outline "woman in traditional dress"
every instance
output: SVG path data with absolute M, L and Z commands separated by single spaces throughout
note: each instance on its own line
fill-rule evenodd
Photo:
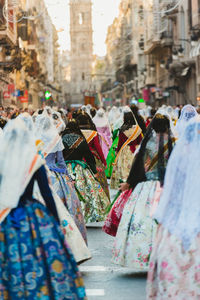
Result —
M 142 139 L 142 134 L 141 136 L 142 131 L 129 107 L 125 107 L 123 112 L 124 116 L 122 117 L 124 122 L 119 132 L 119 140 L 118 145 L 116 151 L 117 155 L 115 160 L 110 185 L 112 189 L 118 189 L 121 182 L 126 182 L 134 157 L 134 153 L 137 147 L 140 143 Z
M 73 218 L 85 241 L 87 244 L 87 235 L 85 223 L 81 206 L 81 204 L 75 189 L 72 183 L 73 179 L 69 176 L 63 156 L 62 151 L 64 148 L 61 137 L 58 134 L 58 130 L 64 131 L 59 121 L 59 126 L 55 127 L 51 118 L 44 112 L 36 118 L 35 124 L 38 138 L 44 143 L 43 150 L 47 165 L 50 171 L 49 175 L 51 180 L 52 185 L 54 190 L 63 202 L 69 212 Z
M 112 136 L 110 127 L 108 119 L 105 112 L 103 108 L 100 108 L 93 119 L 93 121 L 96 127 L 101 139 L 100 140 L 101 147 L 105 158 L 106 159 L 110 148 L 112 144 Z
M 108 185 L 106 175 L 105 176 L 106 161 L 103 154 L 101 146 L 100 146 L 98 133 L 96 129 L 94 124 L 92 124 L 92 121 L 89 115 L 83 112 L 78 115 L 77 120 L 77 121 L 82 132 L 95 159 L 96 164 L 97 172 L 98 170 L 97 177 L 96 177 L 107 196 L 110 200 L 110 197 Z
M 0 158 L 0 174 L 1 178 L 0 185 L 0 230 L 1 234 L 0 243 L 1 254 L 0 263 L 0 299 L 56 299 L 85 299 L 85 290 L 73 256 L 65 243 L 63 235 L 59 227 L 59 220 L 55 204 L 49 187 L 46 173 L 41 156 L 37 154 L 37 150 L 35 146 L 35 140 L 22 121 L 18 120 L 9 121 L 1 137 Z M 36 181 L 38 185 L 46 204 L 46 207 L 33 198 L 33 186 Z
M 170 125 L 169 119 L 163 115 L 157 114 L 150 125 L 143 141 L 133 163 L 127 182 L 121 186 L 121 190 L 133 189 L 133 191 L 126 201 L 122 214 L 121 220 L 118 228 L 113 251 L 113 257 L 112 261 L 117 264 L 134 268 L 144 271 L 147 270 L 154 240 L 155 231 L 157 226 L 154 220 L 150 217 L 150 212 L 157 187 L 163 183 L 166 165 L 172 150 L 174 140 L 171 136 Z M 118 200 L 118 206 L 121 204 Z M 120 201 L 124 201 L 122 197 Z
M 200 299 L 200 207 L 199 203 L 200 167 L 200 121 L 198 116 L 193 120 L 189 122 L 185 130 L 181 135 L 175 147 L 168 163 L 162 196 L 154 217 L 159 224 L 157 234 L 150 261 L 150 267 L 148 275 L 147 292 L 147 299 L 155 300 L 174 299 L 172 300 Z
M 106 209 L 110 202 L 103 189 L 99 183 L 96 179 L 97 175 L 97 172 L 95 160 L 83 135 L 81 132 L 77 122 L 75 120 L 71 120 L 68 124 L 66 130 L 62 133 L 62 138 L 64 146 L 63 154 L 69 175 L 73 178 L 75 182 L 75 186 L 79 196 L 83 210 L 84 216 L 86 222 L 94 222 L 101 221 L 105 220 L 105 213 Z
M 109 180 L 110 179 L 113 171 L 113 167 L 116 157 L 116 150 L 118 145 L 119 139 L 119 130 L 123 124 L 123 119 L 122 112 L 121 114 L 119 109 L 118 108 L 118 112 L 117 119 L 116 117 L 114 121 L 114 116 L 112 116 L 113 120 L 113 125 L 112 140 L 113 142 L 106 159 L 107 167 L 105 173 L 106 171 L 106 176 Z
M 189 104 L 184 106 L 181 112 L 180 118 L 178 120 L 176 124 L 176 129 L 178 133 L 179 138 L 183 132 L 184 134 L 184 131 L 186 127 L 187 126 L 189 121 L 193 118 L 195 118 L 198 114 L 194 106 L 193 106 Z
M 73 200 L 73 193 L 74 189 L 66 196 L 63 190 L 61 181 L 59 184 L 60 178 L 55 180 L 56 176 L 55 174 L 60 175 L 57 173 L 61 172 L 60 176 L 64 177 L 64 181 L 66 172 L 66 170 L 64 174 L 63 169 L 66 168 L 65 164 L 63 165 L 62 157 L 63 156 L 59 155 L 57 156 L 62 158 L 58 160 L 58 166 L 53 163 L 54 171 L 50 171 L 46 165 L 45 166 L 50 187 L 56 206 L 62 231 L 63 231 L 65 239 L 67 243 L 70 247 L 75 258 L 77 263 L 80 263 L 91 258 L 91 254 L 86 244 L 87 243 L 86 234 L 86 230 L 82 213 L 81 207 L 76 211 L 76 202 L 74 203 L 71 200 Z M 54 127 L 52 121 L 49 122 L 51 124 L 50 128 L 54 128 L 55 129 L 49 131 L 49 127 L 45 125 L 45 130 L 40 127 L 36 134 L 36 129 L 31 116 L 27 113 L 21 113 L 17 118 L 22 120 L 26 126 L 32 136 L 36 141 L 38 153 L 43 158 L 47 155 L 46 148 L 51 154 L 52 149 L 55 149 L 59 147 L 63 148 L 61 138 L 57 139 L 58 134 Z M 39 201 L 43 204 L 45 204 L 44 200 L 40 192 L 39 188 L 37 184 L 34 185 L 33 197 Z M 58 196 L 59 190 L 63 199 L 67 199 L 67 206 L 69 207 L 70 213 L 68 211 L 66 207 L 66 202 Z M 52 166 L 52 160 L 48 159 L 50 169 Z M 44 123 L 48 123 L 49 116 L 47 114 L 47 119 Z M 38 137 L 43 138 L 45 142 L 42 142 L 42 140 L 38 140 Z M 69 183 L 67 180 L 67 187 L 71 187 Z M 52 187 L 52 181 L 55 184 Z M 72 207 L 70 206 L 71 202 L 72 202 Z M 79 207 L 80 203 L 78 198 Z M 40 119 L 42 116 L 40 114 Z M 44 119 L 44 113 L 43 116 Z

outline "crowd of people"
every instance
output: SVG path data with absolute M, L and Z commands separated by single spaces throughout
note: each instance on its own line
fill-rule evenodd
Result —
M 200 165 L 200 118 L 197 109 L 191 105 L 173 107 L 164 105 L 157 110 L 150 107 L 141 110 L 135 105 L 130 106 L 95 109 L 90 104 L 70 113 L 63 109 L 57 110 L 47 106 L 35 111 L 0 107 L 0 295 L 0 299 L 87 299 L 83 281 L 77 265 L 92 258 L 87 241 L 87 223 L 103 222 L 103 231 L 114 238 L 112 262 L 142 272 L 148 272 L 147 289 L 147 299 L 155 300 L 174 299 L 200 299 L 200 263 L 199 258 L 200 218 L 199 191 Z M 110 196 L 110 189 L 117 190 L 113 200 Z

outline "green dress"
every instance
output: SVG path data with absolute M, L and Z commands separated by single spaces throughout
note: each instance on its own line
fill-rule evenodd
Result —
M 119 134 L 119 129 L 116 129 L 113 133 L 113 142 L 109 152 L 106 160 L 107 164 L 107 167 L 105 171 L 106 175 L 107 178 L 111 178 L 112 173 L 113 169 L 113 164 L 115 160 L 116 157 L 115 150 L 116 149 L 118 145 L 119 137 L 118 132 Z

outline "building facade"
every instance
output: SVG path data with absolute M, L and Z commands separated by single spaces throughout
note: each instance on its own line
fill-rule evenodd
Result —
M 58 39 L 57 32 L 48 13 L 44 0 L 27 0 L 10 1 L 0 0 L 0 45 L 1 49 L 0 54 L 0 80 L 1 91 L 0 96 L 0 103 L 6 106 L 12 104 L 21 107 L 26 107 L 31 106 L 35 108 L 41 107 L 44 103 L 45 99 L 45 91 L 48 90 L 52 95 L 52 105 L 59 106 L 59 103 L 62 102 L 62 93 L 60 83 L 61 79 L 60 74 L 58 43 Z M 22 18 L 20 14 L 22 11 L 31 18 Z
M 112 74 L 102 85 L 102 93 L 116 100 L 118 98 L 123 103 L 129 103 L 135 99 L 142 98 L 148 104 L 155 106 L 159 106 L 164 103 L 172 105 L 189 103 L 193 104 L 197 104 L 200 97 L 200 1 L 196 0 L 127 0 L 123 0 L 120 5 L 118 16 L 108 30 L 106 43 L 107 45 L 107 54 L 105 60 L 107 67 L 106 73 Z
M 92 4 L 91 0 L 70 0 L 70 26 L 71 48 L 71 55 L 70 59 L 71 69 L 71 103 L 81 103 L 84 101 L 84 97 L 91 88 L 92 80 L 91 73 L 92 75 L 93 49 L 93 44 L 92 33 L 93 35 L 92 26 Z

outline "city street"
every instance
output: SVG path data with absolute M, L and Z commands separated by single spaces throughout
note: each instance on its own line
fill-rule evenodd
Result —
M 0 0 L 0 233 L 0 300 L 86 300 L 200 300 L 200 207 L 199 203 L 200 165 L 200 0 Z
M 111 261 L 112 243 L 113 245 L 114 238 L 105 234 L 101 229 L 101 224 L 97 225 L 91 226 L 88 227 L 88 233 L 89 247 L 91 251 L 93 256 L 91 260 L 85 263 L 80 266 L 84 279 L 88 297 L 89 300 L 135 300 L 145 300 L 146 274 L 142 273 L 137 273 L 130 269 L 125 268 L 112 264 Z

